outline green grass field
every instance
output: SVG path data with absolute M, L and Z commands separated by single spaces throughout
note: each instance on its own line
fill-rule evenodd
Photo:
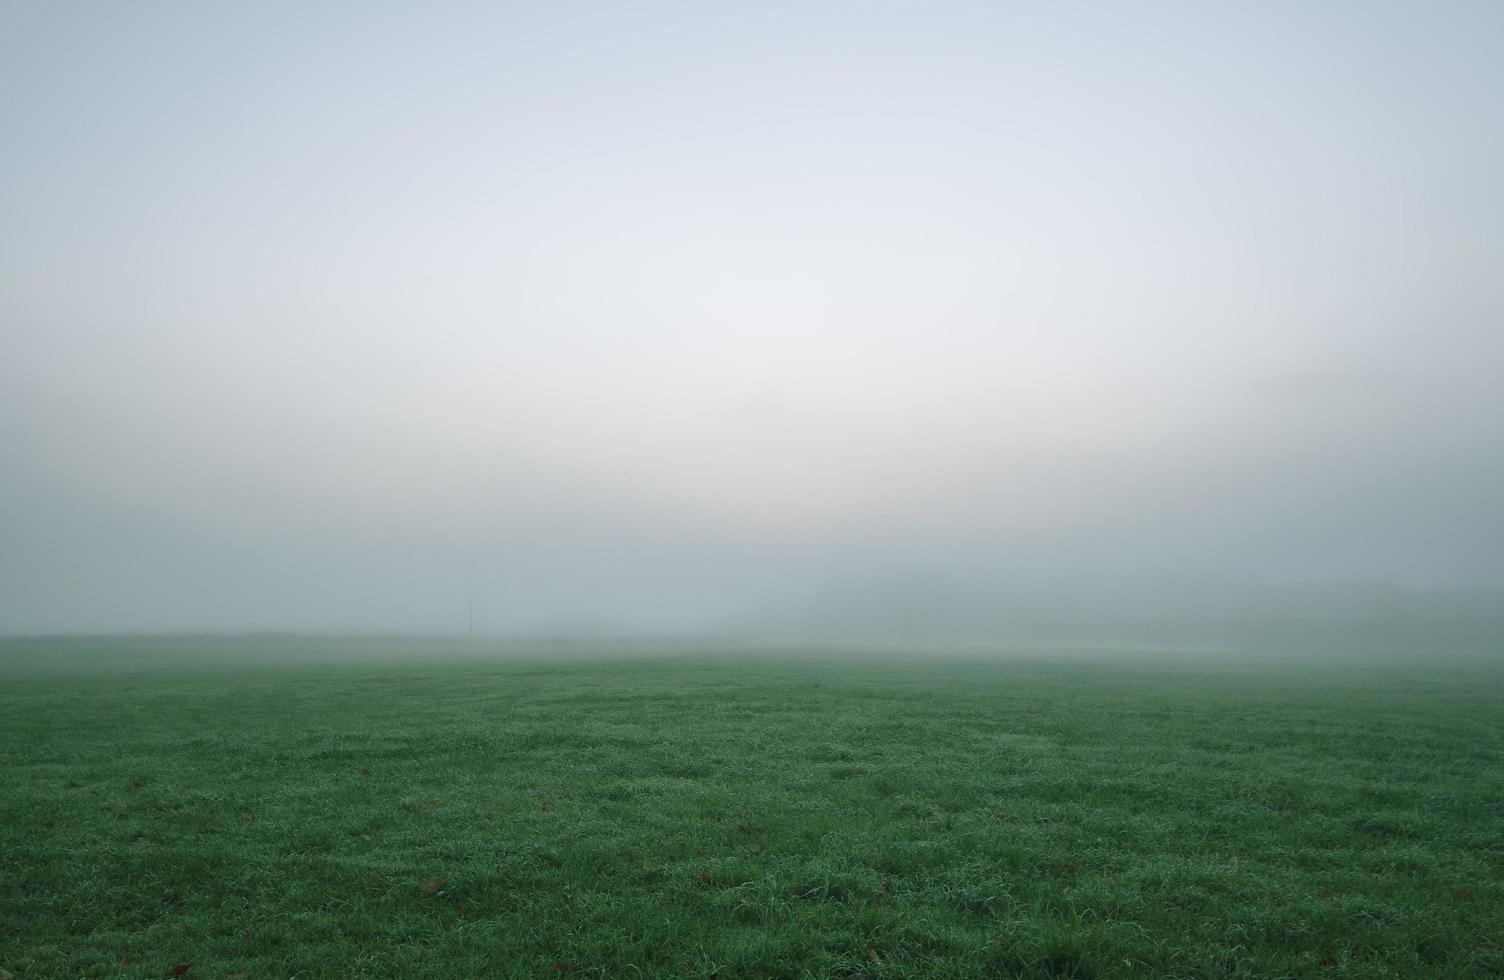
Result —
M 827 656 L 490 657 L 421 642 L 277 640 L 3 641 L 0 653 L 0 969 L 25 977 L 897 977 L 1476 977 L 1504 975 L 1504 668 L 1267 665 L 1096 657 L 858 661 Z

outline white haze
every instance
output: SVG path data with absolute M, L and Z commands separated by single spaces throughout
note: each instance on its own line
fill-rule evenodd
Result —
M 206 629 L 463 630 L 472 579 L 477 630 L 794 630 L 885 622 L 908 600 L 918 632 L 952 621 L 999 632 L 1060 616 L 1200 620 L 1298 591 L 1494 596 L 1504 572 L 1504 5 L 1448 2 L 1205 4 L 7 4 L 0 20 L 0 631 Z

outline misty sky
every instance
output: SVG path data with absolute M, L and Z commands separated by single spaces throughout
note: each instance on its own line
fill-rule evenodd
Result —
M 1504 570 L 1504 3 L 1469 3 L 190 4 L 32 2 L 0 7 L 0 631 L 205 628 L 459 629 L 472 568 L 481 629 L 710 626 L 796 606 L 845 577 L 912 572 L 1012 584 L 1205 579 L 1499 587 Z

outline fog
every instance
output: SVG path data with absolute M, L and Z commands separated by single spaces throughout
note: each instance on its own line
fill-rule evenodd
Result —
M 978 4 L 7 4 L 0 22 L 0 632 L 280 629 L 505 633 L 706 633 L 864 640 L 981 637 L 1222 641 L 1255 623 L 1445 623 L 1494 630 L 1504 603 L 1504 5 L 1337 3 Z

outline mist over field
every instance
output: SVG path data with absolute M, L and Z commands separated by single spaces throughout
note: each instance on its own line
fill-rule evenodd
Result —
M 639 2 L 16 0 L 0 4 L 0 978 L 950 980 L 1462 980 L 1504 977 L 1504 2 L 1486 0 Z
M 442 5 L 427 11 L 368 4 L 207 6 L 9 4 L 0 20 L 0 633 L 253 630 L 735 634 L 832 640 L 1111 639 L 1222 644 L 1302 622 L 1499 636 L 1504 612 L 1504 123 L 1504 9 L 1495 3 L 1256 5 L 794 4 L 715 6 Z

